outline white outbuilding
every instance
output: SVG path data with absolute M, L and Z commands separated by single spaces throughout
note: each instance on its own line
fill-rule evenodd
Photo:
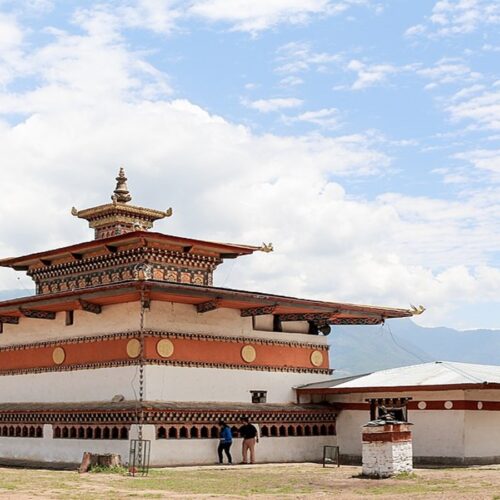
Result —
M 477 464 L 500 463 L 500 366 L 493 366 L 441 361 L 385 370 L 367 374 L 310 384 L 296 388 L 298 402 L 303 403 L 329 403 L 339 412 L 337 418 L 337 441 L 343 461 L 360 462 L 361 452 L 361 427 L 372 419 L 387 411 L 392 412 L 398 420 L 406 420 L 412 423 L 414 459 L 415 464 Z

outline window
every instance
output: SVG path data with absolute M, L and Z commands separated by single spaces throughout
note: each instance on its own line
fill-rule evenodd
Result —
M 250 393 L 251 393 L 251 397 L 252 403 L 266 403 L 267 399 L 267 391 L 257 390 L 251 390 Z

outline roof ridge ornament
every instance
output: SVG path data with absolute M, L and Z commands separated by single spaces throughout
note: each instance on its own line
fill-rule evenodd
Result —
M 419 315 L 423 314 L 426 310 L 426 309 L 423 305 L 415 306 L 412 304 L 410 304 L 411 308 L 410 307 L 410 312 L 411 312 L 413 316 Z
M 115 188 L 114 193 L 111 198 L 114 204 L 117 202 L 120 203 L 125 203 L 130 202 L 132 198 L 128 189 L 127 184 L 127 178 L 123 167 L 120 167 L 118 175 L 116 178 L 117 183 Z

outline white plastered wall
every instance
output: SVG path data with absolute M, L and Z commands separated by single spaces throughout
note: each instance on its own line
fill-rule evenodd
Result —
M 500 411 L 489 411 L 482 409 L 465 411 L 465 456 L 473 458 L 478 457 L 497 457 L 497 461 L 500 456 Z M 480 402 L 489 401 L 500 401 L 500 390 L 466 390 L 466 399 Z
M 145 317 L 145 327 L 154 330 L 164 330 L 169 332 L 206 334 L 221 335 L 231 337 L 239 337 L 244 336 L 249 338 L 300 342 L 327 345 L 327 338 L 320 335 L 311 335 L 304 333 L 275 332 L 262 330 L 253 330 L 252 317 L 241 317 L 238 309 L 221 308 L 205 313 L 197 313 L 196 308 L 190 305 L 167 302 L 153 301 L 150 308 Z M 256 326 L 261 321 L 269 318 L 263 316 L 258 319 Z M 299 330 L 299 326 L 294 324 L 293 330 Z
M 462 410 L 441 410 L 409 410 L 407 419 L 412 423 L 413 451 L 415 457 L 451 457 L 460 459 L 464 457 L 465 445 L 465 432 L 464 421 L 466 412 Z M 353 410 L 342 410 L 337 418 L 337 433 L 341 454 L 360 456 L 362 448 L 361 443 L 361 426 L 367 423 L 369 419 L 369 411 Z M 441 391 L 429 392 L 419 391 L 412 393 L 365 393 L 329 396 L 328 401 L 336 402 L 364 403 L 367 398 L 412 397 L 413 401 L 452 400 L 463 400 L 463 391 Z
M 29 462 L 80 464 L 84 452 L 104 454 L 115 453 L 120 455 L 124 464 L 128 462 L 129 440 L 91 440 L 69 439 L 52 439 L 52 425 L 44 425 L 44 438 L 16 438 L 0 437 L 0 459 L 19 460 Z M 212 464 L 217 462 L 218 439 L 197 439 L 155 440 L 155 425 L 143 425 L 143 438 L 151 440 L 151 466 L 187 465 L 192 464 Z M 316 436 L 312 437 L 296 437 L 262 438 L 256 446 L 256 462 L 293 462 L 318 461 L 322 460 L 323 445 L 336 445 L 336 436 Z M 241 463 L 241 439 L 235 439 L 231 451 L 234 463 Z M 137 438 L 138 430 L 136 425 L 131 425 L 130 438 Z
M 262 438 L 256 446 L 256 462 L 297 462 L 322 461 L 323 445 L 337 445 L 335 436 L 312 436 L 310 437 L 296 437 Z M 217 453 L 218 439 L 197 439 L 193 440 L 185 439 L 183 440 L 159 440 L 155 442 L 152 451 L 152 464 L 158 466 L 196 464 L 213 464 L 218 462 Z M 241 439 L 235 439 L 231 448 L 233 463 L 238 463 L 242 462 Z M 224 463 L 226 459 L 224 454 Z
M 80 310 L 74 311 L 74 324 L 65 326 L 65 312 L 57 313 L 55 320 L 35 319 L 21 317 L 18 325 L 4 324 L 4 332 L 0 337 L 0 347 L 10 345 L 41 342 L 53 340 L 62 340 L 75 337 L 139 330 L 140 314 L 139 302 L 129 302 L 131 303 L 117 304 L 103 307 L 101 314 L 95 314 Z
M 123 367 L 103 368 L 97 369 L 38 373 L 18 375 L 8 375 L 0 377 L 0 402 L 20 403 L 31 402 L 49 403 L 56 402 L 75 402 L 110 401 L 115 395 L 120 394 L 129 400 L 135 400 L 138 393 L 138 366 L 133 366 Z
M 145 426 L 143 434 L 144 438 L 152 440 L 151 455 L 151 463 L 155 466 L 162 466 L 196 464 L 213 464 L 218 462 L 217 449 L 219 443 L 217 439 L 197 439 L 155 440 L 155 426 Z M 256 447 L 256 462 L 293 462 L 322 461 L 323 445 L 336 445 L 336 436 L 309 436 L 307 437 L 261 437 Z M 230 451 L 233 459 L 233 463 L 240 463 L 242 459 L 242 439 L 235 439 Z M 225 454 L 223 462 L 228 462 Z
M 158 366 L 147 366 L 145 372 L 145 379 L 146 383 L 145 392 L 147 400 L 164 401 L 208 401 L 231 402 L 251 402 L 250 390 L 260 390 L 267 391 L 267 403 L 286 403 L 295 402 L 295 393 L 291 387 L 307 383 L 324 380 L 329 377 L 321 374 L 285 372 L 271 372 L 255 370 L 248 370 L 213 368 L 182 367 L 162 365 Z
M 244 336 L 249 338 L 290 341 L 327 345 L 327 338 L 320 335 L 310 335 L 303 333 L 291 333 L 253 330 L 252 317 L 241 317 L 239 310 L 222 308 L 205 313 L 197 313 L 196 308 L 191 305 L 157 301 L 152 301 L 150 310 L 146 311 L 144 325 L 146 329 L 163 330 L 167 332 L 209 334 L 236 337 Z M 74 311 L 74 324 L 65 326 L 65 312 L 57 313 L 54 320 L 36 319 L 21 317 L 18 325 L 4 324 L 4 332 L 0 337 L 0 347 L 10 345 L 64 339 L 68 338 L 140 330 L 140 311 L 139 302 L 126 303 L 103 306 L 101 314 L 95 314 L 80 310 Z M 300 331 L 299 322 L 293 322 L 293 331 Z

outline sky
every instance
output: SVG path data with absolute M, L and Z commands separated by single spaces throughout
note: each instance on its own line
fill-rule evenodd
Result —
M 258 245 L 272 242 L 276 251 L 226 262 L 216 273 L 215 285 L 321 299 L 402 307 L 423 304 L 428 310 L 416 320 L 422 325 L 460 328 L 500 328 L 500 3 L 495 0 L 103 0 L 98 1 L 0 0 L 0 201 L 0 257 L 20 255 L 93 239 L 91 229 L 70 215 L 70 207 L 85 208 L 109 201 L 118 168 L 125 167 L 134 204 L 161 209 L 173 208 L 174 216 L 156 224 L 156 230 L 169 234 Z M 30 289 L 31 278 L 4 268 L 0 272 L 0 290 Z

